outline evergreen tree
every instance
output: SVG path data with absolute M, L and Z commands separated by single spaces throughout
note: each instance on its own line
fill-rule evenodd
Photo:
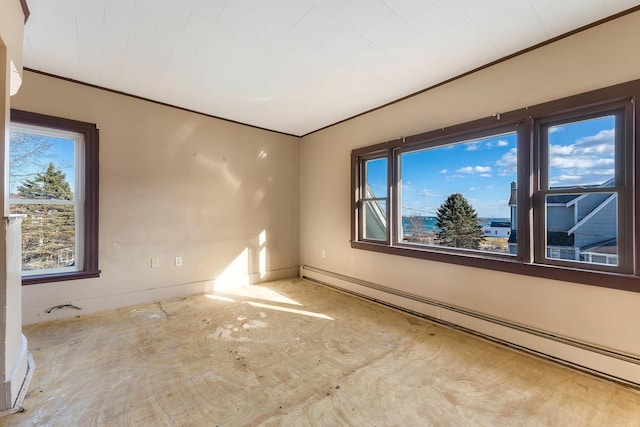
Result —
M 38 173 L 35 178 L 26 180 L 23 184 L 18 187 L 18 193 L 22 198 L 29 199 L 44 199 L 67 200 L 73 200 L 73 195 L 69 184 L 66 180 L 66 175 L 62 170 L 56 169 L 52 162 L 49 165 L 45 173 Z
M 454 193 L 449 196 L 441 206 L 437 209 L 436 224 L 438 230 L 436 234 L 436 243 L 443 246 L 460 248 L 475 249 L 479 249 L 481 243 L 484 239 L 482 229 L 475 210 L 462 195 L 458 193 Z
M 26 214 L 22 227 L 23 232 L 22 261 L 24 271 L 50 268 L 65 267 L 74 263 L 75 243 L 75 217 L 74 206 L 60 203 L 38 203 L 34 204 L 13 204 L 12 209 L 13 213 Z M 34 200 L 73 200 L 73 194 L 64 172 L 50 163 L 46 172 L 37 174 L 34 178 L 25 180 L 23 184 L 18 187 L 18 193 L 21 198 Z

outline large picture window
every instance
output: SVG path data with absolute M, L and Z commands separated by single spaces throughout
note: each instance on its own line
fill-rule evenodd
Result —
M 489 135 L 477 138 L 457 137 L 453 142 L 399 149 L 397 157 L 400 177 L 398 188 L 401 217 L 399 243 L 428 247 L 461 249 L 509 255 L 518 253 L 515 244 L 509 251 L 509 238 L 512 233 L 510 200 L 511 184 L 516 181 L 517 159 L 517 135 L 515 131 L 502 132 L 496 131 Z
M 640 90 L 640 81 L 635 81 L 454 126 L 354 150 L 352 154 L 353 196 L 352 247 L 381 252 L 629 290 L 640 291 L 640 271 L 634 261 L 638 253 L 640 221 L 634 207 L 639 201 L 635 142 L 638 123 L 634 102 Z
M 11 115 L 9 162 L 10 213 L 24 215 L 22 227 L 22 273 L 24 284 L 92 277 L 99 275 L 97 263 L 97 165 L 98 134 L 96 126 L 91 124 L 14 110 Z

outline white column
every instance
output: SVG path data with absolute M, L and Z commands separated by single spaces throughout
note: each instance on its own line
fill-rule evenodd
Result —
M 0 175 L 0 186 L 2 193 L 0 200 L 0 209 L 2 220 L 0 228 L 0 365 L 2 382 L 0 386 L 0 411 L 8 411 L 20 404 L 21 391 L 28 385 L 29 370 L 27 342 L 22 332 L 22 312 L 21 265 L 21 221 L 19 217 L 9 215 L 8 195 L 9 191 L 8 174 L 9 125 L 10 117 L 10 95 L 19 89 L 22 66 L 22 44 L 25 15 L 20 0 L 10 0 L 0 3 L 0 164 L 2 169 Z

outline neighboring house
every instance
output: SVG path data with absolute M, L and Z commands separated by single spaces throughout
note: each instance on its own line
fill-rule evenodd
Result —
M 492 237 L 497 238 L 509 238 L 511 231 L 511 222 L 492 221 L 489 228 L 483 229 L 483 237 L 488 238 Z
M 546 254 L 547 258 L 563 259 L 605 264 L 617 264 L 618 260 L 617 247 L 617 213 L 616 194 L 601 193 L 576 195 L 572 194 L 549 196 L 547 200 L 547 243 Z M 509 204 L 511 208 L 511 235 L 509 241 L 509 252 L 516 254 L 517 232 L 517 223 L 515 215 L 516 199 L 516 184 L 512 183 Z M 608 181 L 599 186 L 608 186 L 612 183 Z
M 365 238 L 377 240 L 386 240 L 387 234 L 386 214 L 382 204 L 381 204 L 379 200 L 375 200 L 376 196 L 368 185 L 366 185 L 366 198 L 368 200 L 365 204 Z

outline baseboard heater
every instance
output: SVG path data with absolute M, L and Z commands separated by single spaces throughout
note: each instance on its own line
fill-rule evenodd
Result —
M 468 334 L 549 360 L 580 371 L 629 387 L 640 390 L 640 357 L 619 352 L 580 341 L 493 317 L 445 303 L 363 280 L 306 265 L 300 266 L 300 277 L 391 307 Z

